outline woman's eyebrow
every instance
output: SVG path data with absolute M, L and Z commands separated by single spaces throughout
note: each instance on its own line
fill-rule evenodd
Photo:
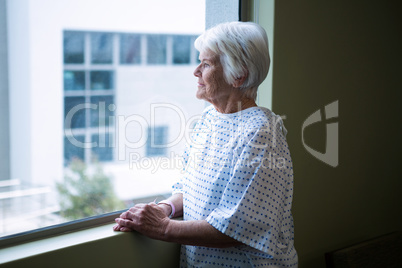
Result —
M 206 62 L 212 63 L 213 61 L 213 59 L 211 58 L 206 58 L 200 59 L 200 58 L 198 59 L 202 62 L 208 61 Z

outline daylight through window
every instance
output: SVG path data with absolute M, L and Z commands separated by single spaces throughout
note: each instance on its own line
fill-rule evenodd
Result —
M 127 208 L 138 200 L 145 201 L 170 195 L 172 183 L 181 175 L 181 156 L 186 140 L 186 130 L 205 107 L 205 103 L 195 98 L 197 86 L 193 71 L 198 63 L 198 55 L 193 45 L 194 40 L 205 28 L 205 1 L 176 0 L 168 1 L 115 0 L 107 2 L 69 0 L 45 1 L 46 5 L 36 4 L 26 5 L 26 1 L 13 0 L 6 11 L 7 23 L 9 91 L 10 97 L 10 175 L 0 174 L 0 237 Z

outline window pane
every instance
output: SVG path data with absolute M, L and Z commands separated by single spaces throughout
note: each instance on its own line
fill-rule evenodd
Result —
M 120 63 L 123 64 L 137 64 L 141 63 L 141 37 L 140 35 L 132 34 L 121 34 L 120 37 Z
M 112 71 L 91 71 L 90 74 L 90 85 L 91 90 L 105 90 L 112 89 L 114 88 L 113 73 Z
M 85 136 L 81 135 L 76 135 L 78 136 L 69 136 L 64 138 L 64 161 L 65 165 L 69 164 L 73 158 L 84 160 L 85 149 L 81 146 L 79 146 L 85 142 Z
M 64 32 L 64 49 L 63 47 L 64 55 L 64 63 L 67 64 L 83 64 L 84 62 L 84 37 L 85 37 L 83 33 L 75 32 Z
M 97 96 L 95 97 L 91 97 L 91 104 L 92 104 L 96 105 L 96 109 L 91 109 L 91 127 L 98 127 L 109 126 L 110 122 L 110 118 L 114 115 L 114 100 L 113 96 Z
M 91 36 L 91 63 L 96 64 L 111 64 L 112 62 L 113 53 L 112 40 L 112 34 L 100 33 L 93 33 L 89 36 Z
M 168 127 L 166 126 L 158 126 L 156 127 L 149 127 L 147 133 L 148 133 L 147 146 L 147 156 L 162 156 L 166 155 L 167 143 Z
M 196 51 L 196 64 L 198 65 L 200 62 L 199 57 L 199 53 L 200 55 L 199 51 Z
M 73 128 L 84 128 L 85 126 L 86 113 L 85 104 L 85 97 L 65 97 L 64 102 L 64 109 L 65 127 L 66 129 Z
M 190 45 L 191 37 L 189 36 L 173 36 L 173 63 L 176 64 L 189 64 L 190 62 L 191 49 Z
M 112 135 L 108 133 L 103 133 L 100 135 L 98 134 L 92 135 L 92 142 L 96 142 L 96 147 L 95 145 L 92 149 L 92 158 L 95 160 L 103 162 L 109 161 L 113 160 L 113 148 L 110 143 L 110 139 Z
M 150 64 L 166 64 L 166 36 L 164 35 L 148 35 L 147 38 L 147 63 Z
M 0 171 L 0 179 L 19 180 L 20 186 L 12 187 L 0 187 L 3 194 L 17 189 L 42 190 L 38 194 L 4 200 L 4 209 L 0 209 L 0 237 L 48 226 L 124 208 L 139 199 L 143 202 L 154 201 L 157 196 L 170 194 L 173 182 L 179 175 L 181 168 L 179 164 L 170 165 L 170 161 L 180 161 L 185 139 L 181 135 L 185 119 L 194 117 L 205 108 L 205 103 L 195 98 L 196 83 L 193 75 L 195 50 L 190 39 L 199 34 L 205 29 L 205 1 L 196 1 L 190 4 L 186 0 L 122 1 L 103 0 L 101 4 L 92 5 L 80 0 L 57 0 L 57 4 L 44 6 L 36 1 L 25 7 L 23 12 L 11 12 L 0 10 L 4 17 L 20 23 L 6 32 L 0 30 L 0 40 L 5 34 L 10 45 L 4 70 L 17 70 L 19 75 L 10 75 L 8 94 L 17 101 L 10 103 L 9 110 L 18 112 L 8 115 L 10 121 L 17 122 L 19 127 L 0 126 L 5 136 L 16 137 L 10 140 L 10 154 L 18 157 L 8 157 Z M 143 162 L 149 157 L 160 158 L 153 162 Z M 26 17 L 34 18 L 41 13 L 41 19 L 30 21 Z M 148 165 L 155 162 L 166 166 Z M 29 59 L 29 69 L 26 62 L 21 58 Z M 171 23 L 173 18 L 182 23 Z M 148 128 L 152 129 L 151 133 L 148 140 Z M 157 145 L 170 145 L 161 149 Z M 31 148 L 29 155 L 25 148 Z M 8 28 L 0 24 L 0 29 Z M 30 42 L 24 42 L 28 36 Z M 41 94 L 30 94 L 37 91 Z M 153 105 L 158 107 L 154 112 Z
M 85 88 L 85 72 L 83 71 L 64 71 L 64 90 L 84 90 Z

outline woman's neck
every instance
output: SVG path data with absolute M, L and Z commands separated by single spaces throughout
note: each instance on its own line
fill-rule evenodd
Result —
M 225 114 L 234 113 L 244 110 L 248 108 L 257 106 L 257 105 L 254 100 L 243 95 L 239 96 L 236 94 L 237 95 L 232 95 L 223 103 L 217 104 L 213 104 L 216 110 L 221 113 Z

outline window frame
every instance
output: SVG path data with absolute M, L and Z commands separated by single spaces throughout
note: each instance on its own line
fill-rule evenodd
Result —
M 87 229 L 112 223 L 115 218 L 119 217 L 121 213 L 122 213 L 128 210 L 126 209 L 121 210 L 94 216 L 66 222 L 58 224 L 23 232 L 0 237 L 0 250 L 7 247 L 13 246 L 32 241 L 49 238 L 55 236 Z M 154 195 L 134 200 L 134 203 L 143 203 L 150 202 L 156 200 L 163 200 L 169 197 L 168 196 L 162 195 Z
M 36 229 L 29 231 L 14 234 L 6 236 L 0 237 L 0 250 L 3 248 L 35 240 L 42 239 L 75 231 L 94 227 L 102 225 L 111 222 L 122 213 L 127 210 L 122 210 L 109 213 L 77 220 L 67 222 L 46 227 Z

